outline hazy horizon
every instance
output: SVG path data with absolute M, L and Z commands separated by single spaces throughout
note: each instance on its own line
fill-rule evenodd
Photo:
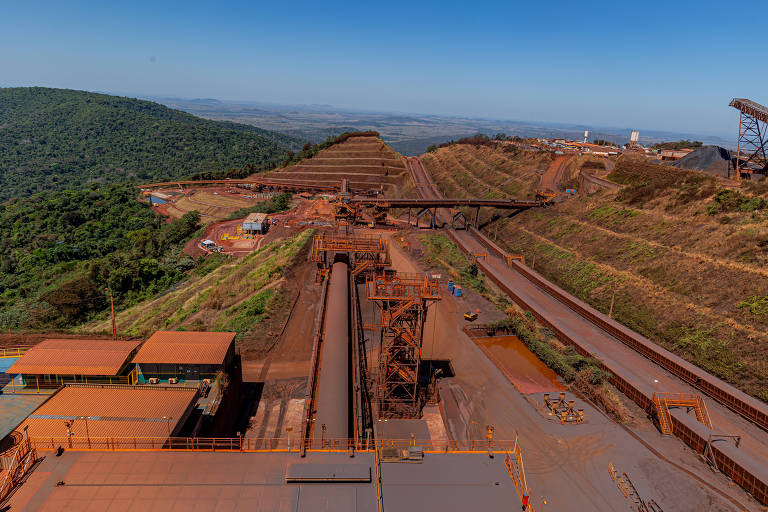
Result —
M 283 105 L 329 105 L 340 109 L 637 129 L 735 137 L 739 113 L 727 105 L 732 97 L 746 97 L 761 103 L 768 102 L 763 87 L 768 71 L 758 66 L 730 24 L 722 23 L 722 6 L 698 2 L 647 2 L 640 8 L 629 3 L 592 8 L 564 2 L 530 5 L 491 3 L 478 10 L 447 2 L 332 5 L 297 2 L 285 5 L 257 5 L 237 2 L 213 8 L 209 3 L 189 2 L 181 9 L 155 2 L 110 5 L 86 2 L 65 7 L 51 2 L 9 5 L 0 24 L 0 41 L 7 50 L 0 55 L 0 86 L 45 86 L 153 97 L 214 98 L 229 102 L 259 102 Z M 733 82 L 731 69 L 750 69 L 750 79 Z M 768 37 L 757 33 L 750 45 L 761 47 Z

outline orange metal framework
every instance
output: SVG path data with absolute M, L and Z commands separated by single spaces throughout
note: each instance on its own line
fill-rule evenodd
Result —
M 0 502 L 2 502 L 5 498 L 23 479 L 37 460 L 36 450 L 28 437 L 25 437 L 9 455 L 9 460 L 5 465 L 4 471 L 0 475 Z
M 516 436 L 511 450 L 505 453 L 505 465 L 512 481 L 519 498 L 523 506 L 522 510 L 525 512 L 533 512 L 533 506 L 530 502 L 530 494 L 527 485 L 521 450 Z
M 663 435 L 671 435 L 673 431 L 672 421 L 670 416 L 669 407 L 684 407 L 694 409 L 698 421 L 711 429 L 713 428 L 706 406 L 700 395 L 673 393 L 664 393 L 654 392 L 652 399 L 656 407 L 659 422 L 659 426 Z
M 347 222 L 351 224 L 355 224 L 357 217 L 357 209 L 346 201 L 342 200 L 338 200 L 337 202 L 333 203 L 334 211 L 334 219 L 338 222 L 342 221 Z
M 759 172 L 768 173 L 768 108 L 747 99 L 735 98 L 728 104 L 740 111 L 739 122 L 739 134 L 737 150 L 736 169 L 737 177 L 753 172 L 749 165 L 754 164 L 759 168 Z
M 311 257 L 311 261 L 317 263 L 321 270 L 328 269 L 333 262 L 328 260 L 328 253 L 349 253 L 349 263 L 355 276 L 366 270 L 379 270 L 391 264 L 389 249 L 389 241 L 379 236 L 340 236 L 319 234 L 314 236 Z
M 440 281 L 427 275 L 391 273 L 371 273 L 366 276 L 366 299 L 376 302 L 380 309 L 380 336 L 379 367 L 377 387 L 378 411 L 379 418 L 418 418 L 424 394 L 420 392 L 418 378 L 420 366 L 423 337 L 423 329 L 429 305 L 441 299 Z

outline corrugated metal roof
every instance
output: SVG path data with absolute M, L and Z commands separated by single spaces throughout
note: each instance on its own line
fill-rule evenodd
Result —
M 245 217 L 244 222 L 255 222 L 262 223 L 267 218 L 268 214 L 264 213 L 250 213 Z
M 42 374 L 65 375 L 116 375 L 140 342 L 136 341 L 92 340 L 67 339 L 46 339 L 26 352 L 6 373 L 13 374 Z
M 208 364 L 217 365 L 223 363 L 230 346 L 233 342 L 236 333 L 232 332 L 162 331 L 157 331 L 144 343 L 134 359 L 135 363 L 160 364 Z
M 174 388 L 115 386 L 88 386 L 68 385 L 61 389 L 29 416 L 19 428 L 29 427 L 29 437 L 67 437 L 65 421 L 74 420 L 72 427 L 73 437 L 167 437 L 175 428 L 197 396 L 197 390 L 192 388 Z M 84 421 L 81 417 L 88 417 L 88 432 Z

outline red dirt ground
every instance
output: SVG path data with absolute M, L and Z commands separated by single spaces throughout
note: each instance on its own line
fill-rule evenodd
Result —
M 497 336 L 493 337 L 472 338 L 473 340 L 499 368 L 518 390 L 521 393 L 526 394 L 546 392 L 564 391 L 565 387 L 559 382 L 557 374 L 548 367 L 537 357 L 515 336 Z

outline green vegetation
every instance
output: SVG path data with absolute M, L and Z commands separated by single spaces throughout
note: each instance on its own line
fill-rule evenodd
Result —
M 269 214 L 281 212 L 287 210 L 290 206 L 291 194 L 287 192 L 282 192 L 276 194 L 266 201 L 263 201 L 253 206 L 239 209 L 228 216 L 226 220 L 232 220 L 242 218 L 251 213 L 265 213 Z
M 269 289 L 264 289 L 256 293 L 252 297 L 229 309 L 216 326 L 216 330 L 229 331 L 233 331 L 239 333 L 241 337 L 263 321 L 267 317 L 269 308 L 276 300 L 282 296 L 282 292 L 273 288 Z
M 630 208 L 624 208 L 611 204 L 603 204 L 592 210 L 588 215 L 590 219 L 599 220 L 604 223 L 615 224 L 621 224 L 625 221 L 634 217 L 640 214 L 638 210 Z
M 92 186 L 85 190 L 38 194 L 23 200 L 15 199 L 0 205 L 0 297 L 0 325 L 3 329 L 57 327 L 67 327 L 86 320 L 108 308 L 107 286 L 112 289 L 118 308 L 133 304 L 166 289 L 185 275 L 196 263 L 182 252 L 183 243 L 199 229 L 199 213 L 191 212 L 171 223 L 166 223 L 145 204 L 137 201 L 136 189 L 128 185 L 111 185 L 103 187 Z
M 699 141 L 681 140 L 676 142 L 666 142 L 658 143 L 652 146 L 653 149 L 682 150 L 680 149 L 694 149 L 702 147 L 703 143 Z
M 686 358 L 703 369 L 726 380 L 733 380 L 734 372 L 739 370 L 742 366 L 729 347 L 729 341 L 718 335 L 719 324 L 710 328 L 690 327 L 682 327 L 676 331 L 676 348 L 685 354 Z
M 751 314 L 757 316 L 763 316 L 768 315 L 768 295 L 759 296 L 755 295 L 756 296 L 750 296 L 748 299 L 737 304 L 737 308 L 747 308 Z
M 750 212 L 765 209 L 768 205 L 768 201 L 762 197 L 754 196 L 746 196 L 735 190 L 727 189 L 721 189 L 715 195 L 713 201 L 707 208 L 707 213 L 712 216 L 719 213 L 742 212 Z
M 279 329 L 288 312 L 293 298 L 292 285 L 285 278 L 293 265 L 304 260 L 314 231 L 306 230 L 292 237 L 269 243 L 243 258 L 235 258 L 219 255 L 210 256 L 187 275 L 186 279 L 163 294 L 137 304 L 120 312 L 116 319 L 121 332 L 138 337 L 145 336 L 158 329 L 219 330 L 235 330 L 238 340 L 247 341 L 250 348 L 259 349 L 274 340 L 272 333 Z M 110 328 L 109 318 L 103 317 L 83 327 L 90 332 L 107 332 Z
M 443 269 L 453 278 L 454 282 L 464 287 L 469 288 L 481 294 L 487 294 L 488 290 L 483 276 L 476 263 L 472 262 L 459 250 L 458 246 L 442 234 L 434 234 L 430 233 L 417 236 L 425 251 L 424 264 L 429 267 L 435 267 Z
M 30 195 L 39 192 L 84 187 L 97 183 L 175 179 L 206 171 L 224 171 L 249 165 L 255 170 L 284 159 L 287 147 L 295 147 L 297 141 L 289 137 L 250 126 L 227 122 L 210 121 L 148 101 L 80 91 L 42 88 L 0 88 L 0 200 Z

